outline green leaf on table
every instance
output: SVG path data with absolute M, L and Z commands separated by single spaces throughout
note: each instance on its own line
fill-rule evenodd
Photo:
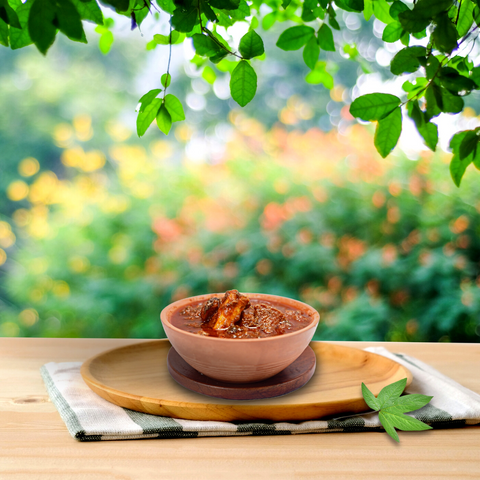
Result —
M 381 406 L 377 399 L 373 394 L 366 386 L 362 381 L 362 394 L 366 403 L 371 409 L 376 411 L 380 410 Z
M 137 133 L 139 137 L 143 136 L 148 128 L 156 117 L 161 105 L 162 105 L 162 100 L 158 98 L 153 98 L 144 108 L 139 111 L 136 124 L 137 128 Z
M 172 123 L 173 122 L 181 121 L 185 120 L 185 116 L 183 107 L 179 99 L 175 96 L 171 94 L 167 94 L 165 98 L 165 106 L 167 110 L 170 115 Z
M 406 431 L 422 431 L 431 429 L 430 426 L 410 416 L 403 414 L 420 409 L 429 403 L 433 397 L 419 394 L 415 394 L 400 396 L 406 385 L 406 378 L 383 388 L 376 398 L 363 382 L 362 385 L 362 394 L 368 406 L 374 410 L 379 412 L 379 419 L 385 430 L 395 441 L 399 442 L 399 438 L 395 429 Z
M 250 59 L 254 57 L 261 56 L 265 52 L 263 40 L 254 30 L 251 30 L 243 36 L 240 41 L 239 46 L 239 50 L 242 56 L 246 59 Z
M 394 57 L 391 62 L 390 68 L 391 72 L 395 75 L 399 75 L 403 73 L 412 73 L 418 70 L 421 64 L 420 59 L 426 55 L 426 51 L 425 47 L 417 46 L 413 46 L 411 47 L 407 47 L 399 51 Z
M 239 105 L 243 107 L 249 103 L 254 98 L 257 87 L 257 76 L 254 69 L 251 66 L 247 60 L 241 60 L 232 72 L 230 82 L 230 89 L 232 97 Z
M 56 4 L 51 0 L 34 0 L 32 4 L 28 21 L 28 29 L 31 39 L 41 53 L 45 55 L 47 51 L 54 42 L 57 30 L 56 26 L 54 24 L 56 17 Z
M 313 36 L 307 43 L 304 48 L 303 53 L 303 58 L 305 63 L 310 69 L 314 69 L 319 57 L 320 52 L 320 48 L 316 39 Z
M 172 120 L 169 112 L 164 104 L 162 104 L 159 109 L 156 118 L 158 128 L 166 135 L 168 135 L 172 125 Z
M 318 44 L 320 48 L 326 51 L 335 51 L 335 47 L 333 33 L 330 27 L 324 23 L 318 31 Z
M 398 21 L 394 21 L 386 26 L 383 32 L 382 36 L 382 40 L 388 43 L 393 43 L 399 40 L 404 33 L 403 27 Z
M 315 34 L 315 30 L 311 27 L 303 25 L 291 27 L 281 33 L 276 45 L 283 50 L 288 51 L 298 50 L 307 43 L 310 38 Z
M 21 25 L 18 17 L 16 12 L 10 5 L 7 0 L 0 0 L 0 20 L 3 20 L 3 22 L 13 27 L 20 29 Z
M 384 158 L 391 152 L 396 145 L 400 136 L 402 129 L 402 117 L 401 108 L 397 107 L 396 109 L 378 121 L 374 138 L 374 144 L 380 155 Z
M 436 22 L 437 24 L 433 32 L 432 37 L 435 45 L 438 50 L 445 53 L 451 53 L 457 46 L 457 31 L 454 25 L 446 13 L 443 13 L 436 18 Z
M 224 49 L 208 35 L 200 34 L 194 34 L 192 37 L 194 47 L 197 55 L 209 57 L 214 56 Z
M 362 95 L 352 102 L 350 108 L 350 112 L 352 116 L 359 118 L 365 121 L 370 121 L 379 120 L 393 111 L 397 107 L 400 105 L 401 101 L 398 97 L 390 94 L 376 93 Z

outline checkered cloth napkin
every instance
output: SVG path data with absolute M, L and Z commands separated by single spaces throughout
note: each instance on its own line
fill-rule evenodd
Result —
M 97 395 L 85 384 L 80 373 L 81 362 L 52 363 L 41 366 L 41 373 L 50 397 L 60 414 L 72 436 L 80 441 L 118 440 L 156 438 L 187 438 L 209 436 L 285 435 L 307 433 L 384 431 L 376 413 L 366 414 L 349 418 L 322 420 L 315 419 L 298 423 L 228 422 L 199 421 L 176 419 L 146 414 L 126 409 L 112 404 Z M 385 356 L 407 367 L 413 375 L 413 381 L 405 392 L 434 396 L 430 403 L 410 415 L 436 428 L 447 428 L 480 424 L 480 395 L 462 386 L 421 361 L 403 354 L 393 354 L 382 347 L 370 347 L 365 350 Z

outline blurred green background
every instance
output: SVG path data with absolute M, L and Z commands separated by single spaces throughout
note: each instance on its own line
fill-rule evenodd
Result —
M 420 147 L 403 153 L 399 148 L 385 161 L 375 152 L 371 128 L 354 123 L 347 110 L 354 90 L 371 79 L 389 81 L 381 55 L 389 55 L 374 29 L 358 15 L 349 13 L 340 21 L 350 49 L 344 56 L 323 52 L 327 75 L 304 82 L 308 69 L 298 53 L 288 54 L 273 47 L 279 32 L 267 34 L 268 59 L 260 67 L 258 95 L 244 110 L 228 100 L 228 74 L 186 62 L 191 52 L 174 47 L 172 92 L 186 100 L 187 121 L 176 125 L 168 138 L 152 127 L 142 139 L 135 137 L 135 103 L 149 88 L 155 88 L 165 68 L 167 50 L 145 48 L 152 35 L 146 26 L 142 34 L 119 24 L 109 55 L 100 53 L 97 33 L 88 30 L 89 46 L 58 40 L 45 59 L 31 46 L 16 52 L 0 49 L 0 184 L 0 336 L 164 338 L 158 312 L 170 302 L 187 296 L 230 289 L 290 296 L 312 304 L 322 315 L 315 339 L 479 342 L 480 336 L 480 193 L 475 172 L 468 171 L 459 190 L 452 184 L 448 168 L 450 154 L 440 150 L 434 154 Z M 471 97 L 464 124 L 477 125 L 476 98 Z

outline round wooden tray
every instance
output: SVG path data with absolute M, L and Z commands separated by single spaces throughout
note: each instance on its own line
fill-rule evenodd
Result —
M 183 359 L 173 347 L 169 351 L 167 357 L 167 365 L 169 373 L 182 386 L 194 392 L 213 397 L 232 400 L 253 400 L 277 397 L 288 394 L 304 386 L 311 378 L 315 371 L 316 357 L 314 351 L 309 347 L 290 365 L 278 374 L 263 381 L 243 384 L 221 382 L 200 373 L 183 360 Z
M 167 367 L 167 354 L 171 347 L 167 339 L 140 343 L 107 351 L 89 359 L 82 365 L 81 373 L 88 386 L 104 399 L 122 407 L 146 413 L 185 419 L 223 421 L 256 421 L 261 420 L 284 421 L 303 421 L 343 413 L 356 413 L 369 410 L 362 397 L 361 385 L 363 381 L 376 396 L 385 385 L 407 377 L 407 386 L 412 380 L 412 375 L 405 367 L 385 357 L 362 350 L 321 342 L 311 342 L 310 346 L 315 353 L 317 361 L 314 375 L 304 387 L 284 396 L 273 398 L 247 401 L 215 399 L 190 391 L 176 383 L 169 373 Z

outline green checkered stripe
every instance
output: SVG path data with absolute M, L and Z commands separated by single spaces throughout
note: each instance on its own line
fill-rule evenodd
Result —
M 337 419 L 314 419 L 298 423 L 250 422 L 217 422 L 184 420 L 145 414 L 113 405 L 98 396 L 86 386 L 80 374 L 81 363 L 76 362 L 68 363 L 48 363 L 41 368 L 41 373 L 50 397 L 59 412 L 71 435 L 79 441 L 94 441 L 162 438 L 191 438 L 209 436 L 241 436 L 290 435 L 306 433 L 360 432 L 384 432 L 376 413 Z M 435 428 L 453 428 L 480 424 L 480 395 L 469 390 L 416 359 L 399 354 L 392 354 L 386 350 L 376 347 L 369 350 L 392 358 L 408 367 L 413 374 L 414 380 L 406 393 L 421 393 L 435 396 L 431 403 L 411 415 Z M 448 395 L 443 395 L 443 391 L 448 391 Z

